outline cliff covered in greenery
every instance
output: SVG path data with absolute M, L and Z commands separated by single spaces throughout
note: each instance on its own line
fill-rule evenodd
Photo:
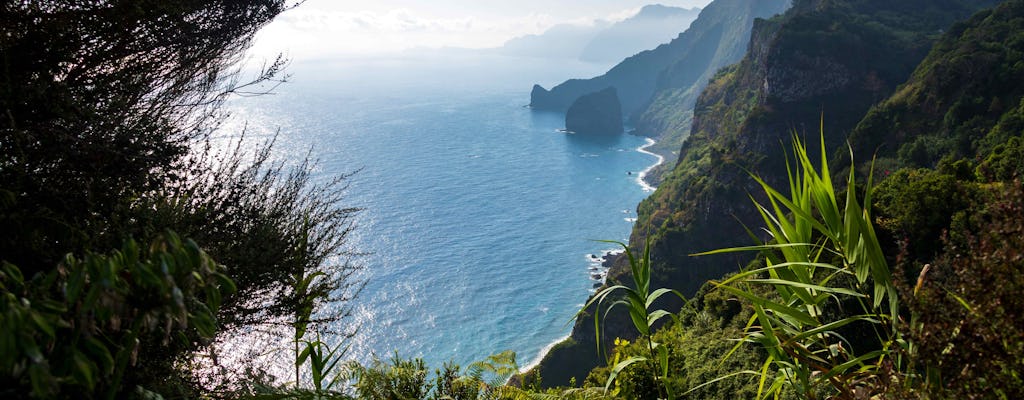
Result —
M 312 339 L 317 323 L 345 316 L 344 300 L 359 292 L 352 265 L 331 262 L 341 254 L 354 209 L 341 207 L 341 181 L 311 183 L 308 163 L 291 172 L 269 163 L 267 146 L 254 154 L 193 152 L 217 120 L 216 107 L 236 86 L 225 71 L 256 30 L 284 9 L 281 2 L 254 3 L 226 15 L 218 2 L 129 10 L 102 3 L 74 8 L 14 6 L 2 26 L 0 98 L 0 227 L 0 395 L 13 398 L 174 397 L 387 399 L 392 398 L 751 398 L 772 391 L 784 398 L 1021 398 L 1024 394 L 1024 296 L 1024 76 L 1024 0 L 1007 0 L 987 11 L 994 1 L 917 0 L 898 2 L 866 0 L 800 0 L 784 16 L 755 22 L 744 60 L 718 72 L 696 102 L 692 130 L 666 183 L 641 206 L 629 253 L 616 261 L 603 294 L 619 289 L 633 295 L 600 324 L 609 359 L 597 355 L 593 321 L 584 309 L 569 340 L 555 347 L 520 389 L 504 385 L 517 370 L 514 354 L 500 353 L 465 369 L 449 364 L 431 373 L 421 360 L 377 361 L 368 366 L 340 363 L 342 350 Z M 200 376 L 195 356 L 228 329 L 258 330 L 282 328 L 295 345 L 296 382 L 276 386 L 253 365 L 240 374 Z M 759 243 L 758 254 L 690 256 L 695 252 Z M 825 154 L 792 144 L 793 135 L 816 135 L 820 126 Z M 657 287 L 679 288 L 689 301 L 643 301 L 672 293 Z M 340 296 L 334 314 L 318 313 L 320 306 Z M 117 17 L 126 30 L 112 29 L 99 17 Z M 828 165 L 840 176 L 849 171 L 849 180 L 833 185 Z M 255 81 L 272 80 L 278 63 Z M 540 389 L 574 383 L 583 389 Z M 847 139 L 858 159 L 848 159 Z
M 755 210 L 748 206 L 748 193 L 755 192 L 747 171 L 761 176 L 770 183 L 779 183 L 785 172 L 784 158 L 769 155 L 778 154 L 792 129 L 805 133 L 814 132 L 822 122 L 828 148 L 838 148 L 867 110 L 901 84 L 928 52 L 938 32 L 992 2 L 932 1 L 904 2 L 797 2 L 785 16 L 756 26 L 748 55 L 742 62 L 719 73 L 697 102 L 692 136 L 682 148 L 679 164 L 658 191 L 639 206 L 639 218 L 631 242 L 636 246 L 649 236 L 653 243 L 655 265 L 664 273 L 662 282 L 691 294 L 706 280 L 735 269 L 739 260 L 693 258 L 688 255 L 715 247 L 744 244 L 748 237 L 739 224 L 722 224 L 733 219 L 755 227 Z
M 797 1 L 785 15 L 755 24 L 748 52 L 741 62 L 719 72 L 697 100 L 691 135 L 681 149 L 678 163 L 656 192 L 638 206 L 638 220 L 631 238 L 631 247 L 640 248 L 647 239 L 651 242 L 655 287 L 670 287 L 691 295 L 709 279 L 716 279 L 745 265 L 750 258 L 732 255 L 694 258 L 692 254 L 716 248 L 747 245 L 751 239 L 744 227 L 759 227 L 757 211 L 750 202 L 750 194 L 759 192 L 749 173 L 756 174 L 772 185 L 781 184 L 787 168 L 781 155 L 791 132 L 814 133 L 822 122 L 827 148 L 837 149 L 874 103 L 886 99 L 899 85 L 907 80 L 941 34 L 953 24 L 994 1 L 894 1 Z M 584 321 L 578 321 L 571 338 L 573 343 L 551 352 L 550 359 L 564 358 L 566 353 L 585 360 L 594 347 L 592 328 Z M 607 337 L 633 337 L 623 315 L 612 312 L 606 325 Z M 628 281 L 629 271 L 623 263 L 617 263 L 608 276 L 611 282 Z

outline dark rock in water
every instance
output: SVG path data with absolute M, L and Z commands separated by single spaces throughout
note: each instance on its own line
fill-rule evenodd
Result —
M 602 264 L 603 267 L 607 268 L 611 268 L 612 266 L 615 262 L 622 254 L 621 253 L 617 254 L 609 253 L 604 257 L 604 260 Z
M 569 108 L 566 115 L 566 129 L 579 134 L 606 135 L 616 135 L 624 132 L 621 106 L 615 87 L 609 87 L 603 90 L 582 96 L 575 101 Z

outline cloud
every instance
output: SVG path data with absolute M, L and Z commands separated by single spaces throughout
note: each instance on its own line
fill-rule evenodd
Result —
M 482 18 L 471 15 L 452 17 L 435 17 L 406 7 L 379 11 L 342 11 L 299 7 L 283 14 L 260 32 L 252 52 L 256 55 L 268 57 L 283 51 L 298 59 L 309 59 L 342 54 L 376 54 L 400 51 L 411 48 L 452 47 L 478 48 L 497 47 L 513 37 L 540 33 L 557 24 L 568 24 L 584 26 L 618 21 L 636 14 L 638 8 L 625 9 L 610 14 L 585 16 L 567 19 L 537 12 L 512 16 Z
M 480 22 L 473 17 L 451 18 L 433 18 L 425 17 L 407 8 L 379 12 L 365 11 L 354 12 L 322 11 L 297 9 L 283 15 L 274 23 L 286 25 L 291 29 L 302 32 L 382 32 L 386 33 L 403 32 L 464 32 L 471 31 L 481 26 Z

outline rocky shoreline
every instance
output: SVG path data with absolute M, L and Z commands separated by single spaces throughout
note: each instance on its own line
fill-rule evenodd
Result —
M 605 284 L 609 271 L 612 267 L 625 252 L 621 249 L 610 249 L 597 253 L 593 253 L 586 256 L 589 263 L 587 271 L 593 284 L 589 294 L 592 295 Z M 639 173 L 635 181 L 648 193 L 656 189 L 644 180 L 647 173 L 664 163 L 665 157 L 647 150 L 647 149 L 657 143 L 652 139 L 647 137 L 647 143 L 635 150 L 639 152 L 656 156 L 657 161 Z M 520 373 L 526 375 L 530 374 L 550 352 L 553 348 L 566 341 L 571 340 L 571 336 L 567 335 L 554 341 L 542 349 L 530 363 L 520 368 Z M 514 377 L 509 381 L 514 384 L 522 384 L 521 377 Z

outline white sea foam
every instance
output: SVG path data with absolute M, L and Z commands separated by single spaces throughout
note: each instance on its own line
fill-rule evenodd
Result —
M 650 192 L 655 190 L 656 188 L 646 182 L 645 178 L 650 171 L 662 164 L 666 158 L 658 154 L 649 151 L 646 149 L 652 146 L 657 142 L 650 138 L 646 138 L 646 144 L 638 148 L 637 151 L 657 157 L 657 162 L 639 173 L 636 179 L 638 184 L 642 187 L 644 191 Z
M 569 338 L 569 335 L 565 335 L 547 345 L 541 349 L 531 362 L 519 368 L 520 373 L 524 373 L 537 366 L 543 359 L 552 348 L 559 343 Z M 582 307 L 582 304 L 579 306 Z

